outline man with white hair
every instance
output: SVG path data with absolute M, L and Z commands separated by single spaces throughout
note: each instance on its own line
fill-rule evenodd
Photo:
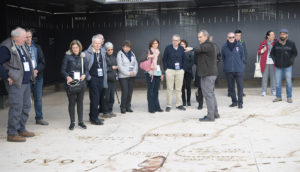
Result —
M 31 57 L 24 46 L 26 38 L 26 31 L 22 28 L 18 27 L 11 31 L 11 38 L 7 39 L 0 44 L 0 77 L 5 80 L 6 88 L 8 92 L 8 99 L 10 107 L 8 114 L 7 141 L 14 142 L 25 142 L 27 137 L 33 137 L 35 134 L 26 130 L 26 124 L 29 114 L 31 106 L 31 102 L 30 97 L 31 93 L 30 90 L 30 84 L 31 80 L 34 80 L 34 72 Z
M 183 83 L 184 73 L 183 67 L 185 62 L 185 56 L 184 49 L 183 47 L 179 45 L 180 41 L 180 36 L 176 34 L 172 36 L 172 44 L 167 46 L 165 49 L 163 56 L 163 65 L 166 76 L 167 90 L 168 90 L 167 94 L 167 103 L 166 112 L 170 112 L 172 105 L 172 97 L 174 86 L 175 83 L 176 97 L 176 108 L 179 110 L 183 110 L 183 111 L 187 110 L 183 107 L 182 97 L 182 93 L 181 91 Z
M 103 125 L 103 122 L 98 118 L 99 116 L 98 106 L 99 106 L 101 95 L 104 94 L 104 89 L 108 87 L 107 82 L 107 68 L 105 56 L 105 52 L 100 49 L 102 45 L 103 41 L 103 38 L 99 37 L 98 35 L 94 35 L 92 38 L 92 43 L 90 47 L 85 51 L 88 67 L 89 72 L 87 76 L 87 80 L 89 81 L 89 85 L 90 105 L 90 122 L 95 125 Z

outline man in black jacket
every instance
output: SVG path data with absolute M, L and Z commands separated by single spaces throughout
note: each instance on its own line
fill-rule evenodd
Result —
M 215 81 L 217 77 L 218 73 L 217 64 L 217 58 L 215 49 L 214 44 L 208 41 L 209 33 L 205 30 L 201 30 L 198 34 L 198 38 L 200 45 L 200 47 L 194 49 L 195 53 L 195 58 L 197 58 L 197 75 L 201 77 L 201 87 L 203 95 L 206 101 L 207 111 L 207 116 L 204 116 L 206 117 L 200 119 L 200 121 L 214 121 L 215 119 L 220 117 L 218 111 L 217 103 L 214 92 L 215 85 Z M 192 46 L 185 49 L 188 51 L 193 50 Z
M 288 40 L 288 30 L 286 29 L 281 29 L 280 32 L 280 40 L 274 44 L 274 45 L 271 51 L 270 55 L 274 62 L 275 66 L 276 87 L 276 98 L 272 101 L 275 102 L 282 101 L 282 96 L 281 92 L 282 88 L 281 84 L 282 82 L 282 75 L 284 75 L 286 80 L 286 84 L 287 100 L 288 103 L 292 103 L 292 66 L 294 63 L 295 59 L 297 55 L 297 50 L 294 42 Z
M 34 70 L 35 83 L 31 83 L 31 88 L 33 95 L 34 101 L 34 105 L 36 116 L 35 115 L 36 123 L 37 124 L 42 125 L 46 125 L 50 124 L 47 121 L 43 120 L 42 104 L 42 100 L 43 80 L 43 73 L 45 66 L 45 60 L 43 52 L 39 45 L 35 44 L 32 40 L 32 38 L 33 34 L 31 30 L 27 29 L 26 32 L 26 37 L 25 46 L 31 57 Z

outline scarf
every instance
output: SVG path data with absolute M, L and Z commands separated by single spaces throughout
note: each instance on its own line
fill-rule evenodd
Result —
M 227 39 L 227 46 L 232 52 L 233 50 L 236 45 L 237 45 L 237 41 L 236 40 L 232 43 L 230 43 Z
M 156 69 L 157 65 L 158 57 L 160 53 L 159 49 L 156 49 L 152 48 L 149 50 L 151 50 L 154 56 L 153 60 L 152 58 L 151 68 L 153 71 L 153 73 Z
M 127 54 L 123 49 L 121 50 L 129 60 L 131 63 L 131 60 L 132 54 L 131 49 Z

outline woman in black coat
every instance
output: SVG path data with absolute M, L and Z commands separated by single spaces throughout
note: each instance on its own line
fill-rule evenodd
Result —
M 78 122 L 78 126 L 84 129 L 88 128 L 87 127 L 83 122 L 83 105 L 84 93 L 86 86 L 86 82 L 85 78 L 88 73 L 88 65 L 85 59 L 85 55 L 82 51 L 82 45 L 79 40 L 74 40 L 70 43 L 70 47 L 69 49 L 66 53 L 63 59 L 61 69 L 61 73 L 65 80 L 65 87 L 69 102 L 68 110 L 69 110 L 70 119 L 71 123 L 69 127 L 70 130 L 73 130 L 75 126 L 75 104 L 77 104 Z M 75 93 L 71 92 L 68 85 L 72 84 L 75 80 L 79 80 L 82 85 L 82 89 Z

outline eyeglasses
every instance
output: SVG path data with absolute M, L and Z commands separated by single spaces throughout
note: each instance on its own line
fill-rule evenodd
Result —
M 228 37 L 228 39 L 234 39 L 236 37 L 232 36 L 234 37 Z
M 113 49 L 107 49 L 107 51 L 113 51 Z

